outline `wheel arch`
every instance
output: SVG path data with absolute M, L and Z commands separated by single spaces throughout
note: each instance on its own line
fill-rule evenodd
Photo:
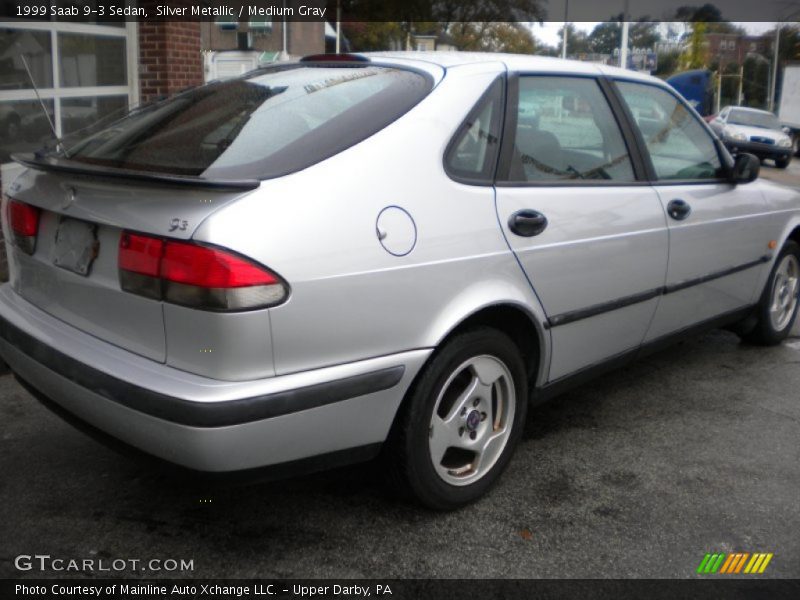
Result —
M 800 222 L 794 224 L 794 228 L 790 231 L 786 238 L 786 241 L 791 240 L 795 241 L 796 243 L 800 244 Z
M 452 337 L 464 331 L 484 326 L 494 328 L 508 335 L 519 349 L 525 363 L 529 381 L 534 385 L 543 378 L 543 373 L 548 346 L 547 341 L 549 337 L 544 329 L 530 312 L 518 304 L 506 302 L 500 302 L 484 306 L 467 315 L 457 323 L 439 340 L 438 347 L 444 344 Z

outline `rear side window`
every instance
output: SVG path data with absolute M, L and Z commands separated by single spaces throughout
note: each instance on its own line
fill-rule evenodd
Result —
M 588 78 L 530 76 L 520 77 L 514 149 L 509 170 L 509 182 L 578 182 L 582 180 L 611 180 L 627 182 L 635 180 L 632 164 L 622 135 L 608 103 L 596 80 Z
M 408 70 L 374 66 L 319 66 L 312 63 L 283 66 L 257 71 L 242 78 L 206 85 L 137 111 L 68 149 L 70 160 L 117 168 L 224 179 L 252 178 L 267 179 L 300 170 L 327 158 L 365 139 L 403 115 L 430 91 L 432 84 L 430 77 Z
M 499 149 L 502 121 L 504 90 L 503 79 L 498 77 L 472 110 L 449 145 L 445 158 L 445 168 L 449 175 L 455 179 L 470 183 L 492 183 Z
M 711 135 L 692 113 L 670 92 L 655 86 L 629 82 L 617 82 L 618 87 L 633 116 L 643 137 L 658 180 L 693 180 L 716 179 L 722 176 L 722 167 L 717 148 Z

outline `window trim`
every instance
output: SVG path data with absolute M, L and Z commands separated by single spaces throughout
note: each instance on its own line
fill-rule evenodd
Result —
M 562 72 L 514 71 L 507 74 L 505 121 L 502 136 L 499 161 L 494 183 L 495 187 L 511 188 L 540 187 L 626 187 L 650 185 L 645 168 L 646 164 L 642 162 L 639 147 L 632 143 L 630 124 L 621 112 L 617 99 L 612 97 L 609 86 L 604 82 L 608 79 L 601 74 Z M 560 180 L 512 181 L 508 180 L 515 143 L 517 120 L 517 108 L 519 100 L 519 81 L 520 77 L 559 77 L 575 79 L 592 79 L 596 82 L 616 123 L 629 157 L 634 176 L 632 181 L 604 180 Z
M 726 184 L 735 185 L 728 176 L 709 179 L 659 179 L 656 173 L 651 156 L 641 132 L 617 84 L 621 82 L 651 87 L 661 90 L 670 95 L 687 110 L 689 114 L 708 134 L 716 151 L 722 167 L 727 174 L 732 170 L 733 160 L 727 152 L 717 136 L 710 127 L 697 113 L 680 94 L 668 86 L 652 82 L 623 77 L 607 77 L 611 91 L 617 96 L 622 111 L 632 130 L 633 140 L 638 146 L 643 159 L 647 174 L 648 183 L 652 186 L 664 186 L 695 185 L 699 184 L 714 185 Z
M 496 78 L 492 80 L 456 129 L 449 141 L 442 156 L 442 162 L 445 173 L 455 182 L 476 186 L 492 186 L 496 183 L 504 135 L 505 123 L 508 114 L 507 110 L 508 80 L 505 73 L 500 73 Z M 498 142 L 494 151 L 493 165 L 487 177 L 468 177 L 460 174 L 451 168 L 448 160 L 452 151 L 466 130 L 468 124 L 475 119 L 484 108 L 494 92 L 494 87 L 499 84 L 500 88 Z

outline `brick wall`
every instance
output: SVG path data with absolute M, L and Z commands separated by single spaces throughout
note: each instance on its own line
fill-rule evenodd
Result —
M 195 21 L 175 22 L 170 21 L 160 22 L 140 22 L 138 26 L 140 99 L 142 103 L 173 94 L 185 88 L 203 83 L 203 66 L 201 52 L 200 23 Z

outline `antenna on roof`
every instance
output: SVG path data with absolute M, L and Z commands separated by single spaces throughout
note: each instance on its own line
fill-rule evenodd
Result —
M 20 56 L 40 106 L 46 118 L 51 130 L 53 137 L 56 142 L 56 149 L 63 152 L 64 156 L 68 158 L 68 155 L 61 140 L 57 134 L 55 126 L 46 108 L 40 95 L 31 71 L 22 48 L 17 41 L 15 44 L 20 50 Z

